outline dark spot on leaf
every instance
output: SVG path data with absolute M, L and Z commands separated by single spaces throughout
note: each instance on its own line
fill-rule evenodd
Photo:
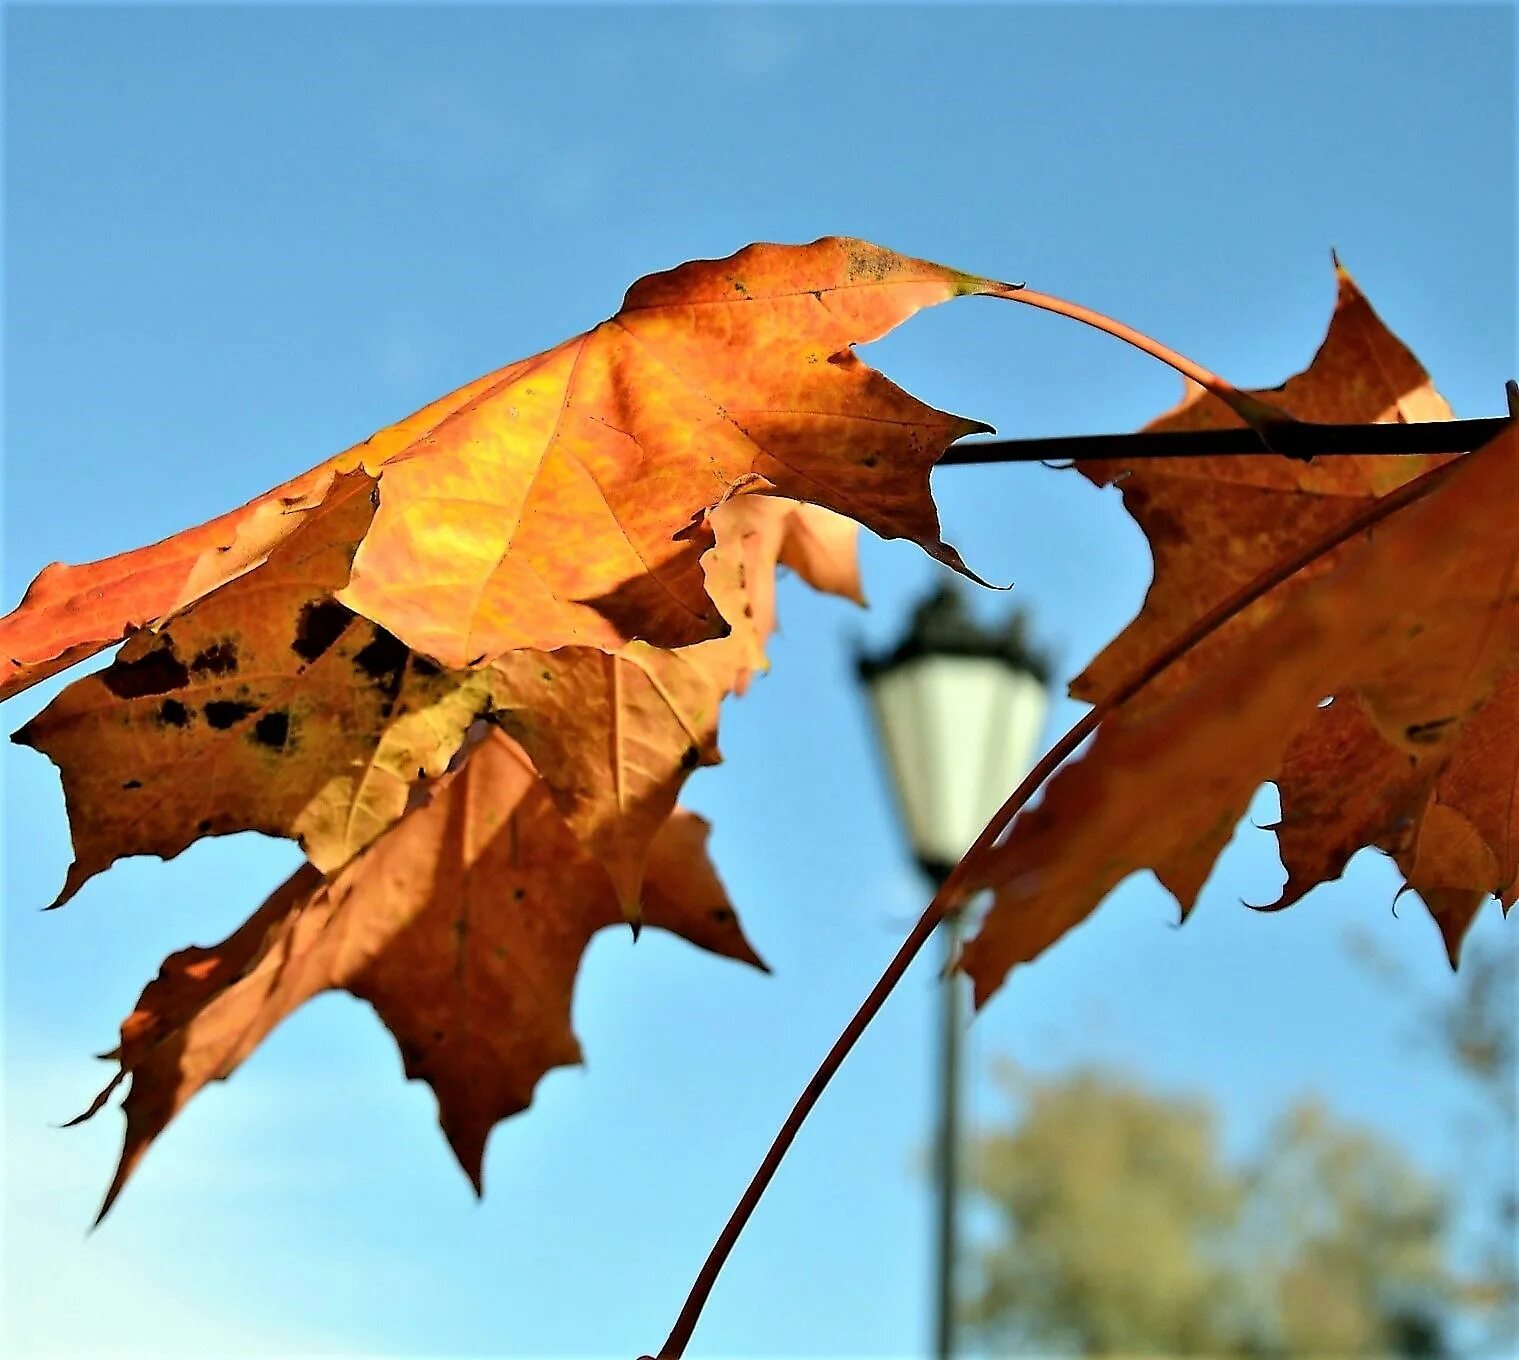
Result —
M 432 1038 L 435 1043 L 442 1042 L 446 1036 L 445 1031 L 441 1029 L 435 1029 L 432 1034 Z
M 1441 730 L 1456 720 L 1452 714 L 1439 718 L 1411 725 L 1405 729 L 1405 739 L 1417 743 L 1432 743 L 1438 740 Z
M 217 730 L 226 730 L 255 711 L 258 705 L 226 700 L 218 700 L 206 703 L 203 710 L 206 718 L 211 727 Z
M 396 684 L 409 656 L 409 651 L 401 641 L 384 629 L 375 626 L 373 639 L 354 656 L 355 666 L 372 681 L 383 688 L 389 689 Z
M 868 455 L 861 460 L 862 466 L 866 468 L 874 468 L 878 465 L 879 459 L 874 455 Z
M 380 712 L 381 718 L 388 719 L 396 707 L 396 701 L 402 686 L 410 651 L 401 641 L 379 626 L 374 626 L 372 640 L 354 656 L 354 664 L 375 686 L 383 696 Z
M 189 723 L 189 713 L 184 704 L 176 700 L 168 699 L 161 704 L 157 714 L 157 721 L 162 725 L 183 728 Z
M 727 907 L 720 907 L 713 909 L 711 915 L 713 920 L 717 922 L 724 923 L 733 919 L 733 911 Z
M 190 664 L 190 670 L 197 674 L 227 675 L 236 672 L 238 665 L 238 653 L 235 643 L 228 641 L 222 641 L 205 648 L 194 657 Z
M 123 790 L 133 790 L 142 788 L 142 781 L 136 779 L 132 779 L 125 782 L 121 786 Z
M 680 763 L 682 770 L 689 771 L 694 770 L 700 763 L 700 752 L 697 746 L 689 744 L 682 755 Z
M 189 671 L 174 654 L 171 644 L 165 644 L 134 661 L 114 663 L 101 674 L 102 681 L 114 696 L 124 699 L 134 699 L 161 694 L 184 687 L 189 681 Z
M 334 600 L 326 599 L 307 603 L 302 606 L 297 621 L 295 638 L 292 643 L 292 650 L 306 662 L 314 661 L 329 649 L 356 616 L 347 608 Z
M 513 900 L 519 902 L 524 900 L 526 896 L 526 891 L 522 887 L 518 887 L 513 890 Z
M 289 733 L 289 714 L 278 710 L 263 714 L 253 726 L 253 737 L 258 743 L 271 749 L 280 750 L 284 749 Z
M 210 819 L 202 819 L 197 826 L 197 831 L 203 835 L 210 832 L 213 824 Z

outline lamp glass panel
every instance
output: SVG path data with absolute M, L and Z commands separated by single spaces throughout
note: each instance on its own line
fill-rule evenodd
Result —
M 917 659 L 879 676 L 871 683 L 872 700 L 910 842 L 919 859 L 943 863 L 956 862 L 996 809 L 1022 778 L 1043 724 L 1046 701 L 1043 686 L 1031 676 L 992 659 L 940 656 Z

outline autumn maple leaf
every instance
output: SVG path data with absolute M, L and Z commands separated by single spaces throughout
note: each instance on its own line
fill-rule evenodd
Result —
M 1511 426 L 1488 446 L 1435 473 L 1441 484 L 1347 548 L 1336 568 L 1296 590 L 1274 614 L 1158 705 L 1121 707 L 1101 726 L 1088 754 L 1056 775 L 1039 805 L 1015 821 L 1010 836 L 975 865 L 973 880 L 997 890 L 993 906 L 962 960 L 984 1002 L 1014 965 L 1033 958 L 1086 916 L 1127 874 L 1150 867 L 1187 912 L 1258 784 L 1280 773 L 1289 742 L 1309 729 L 1324 695 L 1352 695 L 1411 774 L 1388 785 L 1383 769 L 1346 770 L 1342 797 L 1380 805 L 1379 826 L 1407 824 L 1431 831 L 1426 790 L 1444 776 L 1493 697 L 1513 694 L 1519 654 L 1519 439 Z M 1481 759 L 1494 761 L 1499 782 L 1514 776 L 1505 754 L 1477 747 Z M 1512 801 L 1498 843 L 1512 856 L 1515 839 Z M 1461 885 L 1487 894 L 1506 886 L 1490 879 Z
M 155 628 L 219 586 L 257 569 L 319 509 L 345 477 L 369 477 L 378 504 L 336 595 L 341 603 L 445 668 L 475 667 L 514 649 L 592 646 L 614 651 L 636 639 L 669 649 L 722 635 L 727 626 L 706 592 L 700 561 L 714 540 L 707 512 L 736 494 L 772 493 L 830 508 L 888 537 L 907 537 L 958 569 L 960 557 L 940 539 L 927 473 L 951 441 L 987 427 L 925 406 L 856 359 L 852 346 L 875 339 L 921 308 L 963 294 L 1010 292 L 1007 286 L 842 237 L 800 246 L 753 245 L 723 260 L 693 262 L 634 283 L 616 316 L 573 340 L 484 376 L 235 512 L 147 548 L 81 567 L 49 566 L 0 625 L 0 698 L 145 628 Z
M 1404 456 L 1344 455 L 1305 461 L 1267 454 L 1082 460 L 1076 470 L 1099 486 L 1114 485 L 1147 538 L 1154 562 L 1153 579 L 1139 614 L 1070 684 L 1072 697 L 1096 702 L 1202 615 L 1272 564 L 1319 539 L 1375 499 L 1447 460 L 1452 454 Z M 1342 424 L 1445 420 L 1453 414 L 1414 355 L 1385 326 L 1348 272 L 1335 261 L 1336 298 L 1327 333 L 1309 366 L 1277 387 L 1252 392 L 1299 420 Z M 1277 611 L 1296 588 L 1333 565 L 1332 553 L 1244 611 L 1155 680 L 1138 703 L 1155 703 L 1207 667 L 1237 639 Z M 1180 404 L 1143 427 L 1147 433 L 1239 428 L 1243 423 L 1221 399 L 1190 383 Z
M 445 1131 L 477 1188 L 485 1137 L 493 1123 L 527 1104 L 538 1075 L 579 1053 L 568 1030 L 569 994 L 582 948 L 592 932 L 620 916 L 675 930 L 701 945 L 756 964 L 705 855 L 705 822 L 674 809 L 679 788 L 695 767 L 715 760 L 719 702 L 765 663 L 764 645 L 775 625 L 774 574 L 786 562 L 817 587 L 860 599 L 853 525 L 830 512 L 766 496 L 732 501 L 715 512 L 717 545 L 705 559 L 714 598 L 735 620 L 729 636 L 670 652 L 634 643 L 615 656 L 592 648 L 513 652 L 481 671 L 443 671 L 330 599 L 331 526 L 313 522 L 314 559 L 297 534 L 258 572 L 224 587 L 155 634 L 143 634 L 113 666 L 68 688 L 20 735 L 61 760 L 75 824 L 76 860 L 64 893 L 127 846 L 173 852 L 202 808 L 219 808 L 223 831 L 237 818 L 301 839 L 309 855 L 330 850 L 333 863 L 308 863 L 223 945 L 173 955 L 123 1028 L 118 1081 L 131 1075 L 127 1141 L 107 1209 L 149 1143 L 205 1081 L 228 1074 L 277 1021 L 317 990 L 340 986 L 372 1000 L 403 1046 L 409 1070 L 437 1088 Z M 473 1028 L 441 1056 L 418 1035 L 452 1004 Z M 470 995 L 427 996 L 428 960 L 447 945 L 433 982 Z M 319 511 L 361 522 L 370 502 L 361 497 Z M 117 787 L 129 766 L 142 776 L 129 791 Z M 431 738 L 398 746 L 401 727 Z M 361 820 L 357 790 L 370 788 Z
M 511 652 L 483 670 L 446 671 L 332 598 L 374 513 L 362 478 L 350 477 L 258 570 L 224 586 L 154 633 L 137 634 L 108 668 L 72 684 L 13 738 L 47 753 L 61 769 L 76 854 L 56 906 L 116 859 L 136 853 L 172 857 L 203 836 L 252 829 L 297 840 L 316 869 L 334 872 L 403 814 L 414 781 L 443 773 L 475 719 L 488 716 L 521 741 L 576 833 L 607 869 L 633 916 L 646 849 L 692 770 L 716 762 L 719 704 L 761 666 L 773 622 L 776 563 L 790 559 L 821 586 L 859 599 L 854 525 L 831 512 L 770 497 L 737 497 L 713 513 L 717 543 L 705 560 L 714 600 L 732 622 L 729 636 L 671 652 L 632 642 L 615 655 L 593 648 Z
M 1283 812 L 1275 829 L 1288 878 L 1276 907 L 1290 906 L 1318 884 L 1337 877 L 1356 850 L 1373 845 L 1389 853 L 1436 918 L 1453 963 L 1476 908 L 1492 893 L 1511 905 L 1519 872 L 1513 789 L 1519 762 L 1519 707 L 1511 690 L 1502 688 L 1485 702 L 1482 716 L 1468 725 L 1445 767 L 1409 760 L 1397 742 L 1385 741 L 1354 694 L 1336 696 L 1293 739 L 1275 776 Z M 1099 485 L 1114 483 L 1150 541 L 1155 577 L 1139 615 L 1071 684 L 1073 696 L 1096 700 L 1209 609 L 1274 562 L 1289 557 L 1391 490 L 1448 461 L 1455 453 L 1397 457 L 1348 455 L 1302 462 L 1271 455 L 1084 461 L 1079 470 Z M 1300 420 L 1340 423 L 1443 420 L 1453 414 L 1414 355 L 1388 330 L 1349 274 L 1336 262 L 1337 299 L 1326 337 L 1308 368 L 1262 395 Z M 1343 548 L 1325 556 L 1249 607 L 1169 668 L 1130 703 L 1138 707 L 1161 703 L 1291 601 L 1294 591 L 1332 567 Z M 1240 425 L 1226 404 L 1195 389 L 1147 430 L 1206 430 Z
M 217 946 L 188 948 L 170 956 L 122 1026 L 117 1075 L 80 1119 L 94 1115 L 121 1081 L 129 1080 L 123 1153 L 100 1214 L 104 1217 L 155 1138 L 208 1082 L 227 1078 L 285 1017 L 322 991 L 342 990 L 369 1002 L 398 1043 L 408 1077 L 428 1082 L 437 1097 L 442 1130 L 478 1193 L 487 1134 L 497 1122 L 526 1107 L 545 1072 L 581 1059 L 569 1019 L 575 975 L 592 934 L 621 920 L 617 896 L 604 870 L 578 843 L 520 748 L 498 730 L 484 729 L 458 767 L 429 785 L 410 812 L 330 882 L 308 864 L 295 873 L 244 925 Z M 643 889 L 645 921 L 713 952 L 762 968 L 705 853 L 707 824 L 679 810 L 656 836 Z

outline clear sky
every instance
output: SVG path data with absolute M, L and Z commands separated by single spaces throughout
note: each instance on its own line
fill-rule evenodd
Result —
M 1332 245 L 1463 415 L 1497 414 L 1515 371 L 1514 10 L 1502 7 L 875 7 L 810 8 L 6 9 L 5 605 L 47 560 L 86 560 L 152 540 L 244 500 L 478 374 L 609 315 L 632 279 L 688 258 L 841 232 L 1076 298 L 1140 326 L 1242 384 L 1275 383 L 1311 356 L 1332 304 Z M 168 951 L 223 938 L 292 866 L 292 848 L 250 835 L 201 843 L 173 862 L 128 861 L 46 916 L 70 853 L 56 774 L 34 751 L 4 747 L 5 1355 L 630 1356 L 658 1346 L 713 1235 L 800 1085 L 892 951 L 925 896 L 902 854 L 850 666 L 855 640 L 887 638 L 937 571 L 909 544 L 863 547 L 871 614 L 788 586 L 773 672 L 725 714 L 725 766 L 695 776 L 688 801 L 715 821 L 715 857 L 774 977 L 754 975 L 667 938 L 605 932 L 588 954 L 575 1014 L 590 1066 L 549 1076 L 532 1111 L 496 1131 L 478 1205 L 435 1128 L 431 1093 L 402 1079 L 396 1047 L 361 1003 L 327 996 L 284 1024 L 229 1085 L 205 1092 L 154 1149 L 103 1229 L 85 1237 L 115 1157 L 119 1115 L 58 1133 L 99 1086 L 118 1022 Z M 1232 1148 L 1248 1148 L 1285 1102 L 1311 1090 L 1387 1133 L 1440 1174 L 1466 1166 L 1454 1129 L 1463 1093 L 1410 1042 L 1412 1013 L 1347 958 L 1345 931 L 1364 927 L 1435 996 L 1452 989 L 1433 926 L 1368 855 L 1290 914 L 1251 914 L 1281 880 L 1271 837 L 1245 824 L 1181 932 L 1171 903 L 1145 875 L 999 997 L 972 1029 L 977 1118 L 999 1112 L 985 1071 L 998 1053 L 1041 1069 L 1098 1060 L 1219 1101 Z M 696 1336 L 699 1354 L 892 1356 L 922 1353 L 928 1325 L 931 967 L 915 969 L 828 1094 L 735 1254 Z M 1175 400 L 1176 377 L 1112 341 L 1031 311 L 970 299 L 915 319 L 865 356 L 921 397 L 1019 435 L 1129 430 Z M 1134 612 L 1148 582 L 1149 554 L 1115 498 L 1068 472 L 1031 467 L 946 470 L 935 477 L 948 535 L 986 578 L 1014 581 L 1068 677 Z M 12 731 L 61 687 L 56 680 L 7 705 Z M 1475 930 L 1478 945 L 1503 932 L 1494 907 Z M 1080 712 L 1057 703 L 1051 735 Z

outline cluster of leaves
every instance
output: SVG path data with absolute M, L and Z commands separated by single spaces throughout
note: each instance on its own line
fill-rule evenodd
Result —
M 855 241 L 834 239 L 799 248 L 757 247 L 641 280 L 612 319 L 554 349 L 478 380 L 240 509 L 156 545 L 83 567 L 49 566 L 0 626 L 0 695 L 12 693 L 125 637 L 110 666 L 69 686 L 14 738 L 46 753 L 61 769 L 76 853 L 56 906 L 118 857 L 177 854 L 201 837 L 252 829 L 298 841 L 308 862 L 225 942 L 172 955 L 123 1025 L 113 1086 L 128 1078 L 126 1143 L 106 1209 L 153 1139 L 206 1082 L 228 1076 L 279 1020 L 319 991 L 338 987 L 369 1000 L 400 1045 L 407 1073 L 433 1086 L 446 1136 L 477 1189 L 489 1128 L 526 1105 L 541 1074 L 580 1057 L 569 1023 L 572 982 L 590 935 L 620 918 L 667 928 L 712 951 L 759 966 L 705 853 L 706 824 L 675 806 L 684 779 L 717 759 L 718 706 L 764 665 L 779 564 L 821 589 L 859 601 L 855 520 L 960 563 L 940 538 L 927 473 L 951 441 L 982 426 L 928 408 L 861 363 L 851 351 L 926 304 L 998 286 Z
M 448 1140 L 477 1188 L 490 1127 L 527 1104 L 540 1075 L 579 1056 L 568 1013 L 576 965 L 592 932 L 620 918 L 670 928 L 709 950 L 758 965 L 705 853 L 706 825 L 675 805 L 688 774 L 715 761 L 718 705 L 763 666 L 780 564 L 822 589 L 858 600 L 854 522 L 966 569 L 940 537 L 928 472 L 952 441 L 988 428 L 917 402 L 852 353 L 924 306 L 968 294 L 1013 297 L 1017 289 L 848 239 L 830 238 L 803 247 L 757 246 L 638 281 L 614 317 L 575 339 L 481 378 L 242 508 L 158 544 L 84 567 L 49 566 L 0 626 L 0 699 L 126 638 L 108 668 L 74 683 L 17 735 L 60 766 L 76 851 L 59 903 L 122 855 L 175 855 L 201 837 L 252 829 L 298 841 L 308 862 L 225 942 L 172 955 L 123 1025 L 112 1086 L 128 1079 L 126 1144 L 106 1208 L 157 1134 L 207 1081 L 226 1077 L 283 1017 L 316 993 L 338 987 L 369 1000 L 400 1045 L 407 1072 L 433 1086 Z M 1336 872 L 1359 845 L 1385 848 L 1435 912 L 1453 952 L 1483 895 L 1513 901 L 1518 867 L 1515 561 L 1519 482 L 1511 433 L 1478 455 L 1397 461 L 1349 457 L 1324 466 L 1268 456 L 1082 468 L 1095 482 L 1116 482 L 1155 547 L 1157 578 L 1141 617 L 1076 683 L 1078 696 L 1098 698 L 1235 586 L 1416 475 L 1442 478 L 1422 502 L 1338 550 L 1234 620 L 1109 718 L 1088 756 L 1056 777 L 1041 805 L 968 869 L 972 885 L 996 888 L 995 906 L 964 958 L 981 998 L 1087 914 L 1117 880 L 1150 865 L 1188 907 L 1255 787 L 1266 778 L 1282 785 L 1289 901 Z M 1344 277 L 1330 337 L 1309 371 L 1266 397 L 1298 418 L 1374 421 L 1445 414 L 1422 371 Z M 1197 392 L 1159 423 L 1170 429 L 1236 424 L 1231 408 Z

